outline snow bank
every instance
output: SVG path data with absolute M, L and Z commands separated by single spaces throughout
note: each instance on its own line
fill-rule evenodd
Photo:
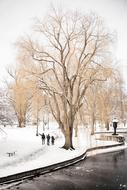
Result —
M 62 134 L 56 123 L 50 123 L 50 128 L 45 130 L 44 132 L 47 136 L 47 134 L 54 135 L 56 139 L 55 141 L 55 145 L 46 146 L 48 145 L 42 145 L 41 136 L 36 136 L 36 127 L 34 126 L 29 126 L 25 128 L 11 127 L 1 128 L 4 132 L 1 134 L 0 132 L 0 177 L 2 177 L 13 174 L 45 166 L 49 165 L 70 159 L 82 154 L 88 148 L 98 146 L 116 144 L 116 142 L 110 141 L 103 141 L 97 140 L 97 135 L 91 137 L 90 135 L 90 131 L 87 129 L 82 127 L 79 132 L 78 138 L 74 137 L 74 144 L 75 150 L 73 151 L 69 150 L 65 150 L 59 147 L 62 147 L 64 143 L 64 139 Z M 8 153 L 12 153 L 10 152 L 15 152 L 15 155 L 9 157 Z M 42 127 L 41 125 L 39 128 L 39 133 L 43 133 Z M 95 150 L 94 154 L 100 152 L 96 151 Z M 102 152 L 105 150 L 99 150 Z M 114 147 L 113 150 L 115 149 Z

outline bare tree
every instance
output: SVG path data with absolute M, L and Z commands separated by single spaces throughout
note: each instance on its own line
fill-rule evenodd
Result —
M 98 116 L 99 120 L 101 121 L 102 125 L 105 124 L 106 129 L 109 130 L 109 124 L 111 120 L 112 116 L 112 114 L 114 107 L 115 107 L 117 106 L 113 103 L 114 91 L 114 90 L 111 83 L 107 85 L 107 83 L 104 83 L 102 87 L 102 84 L 98 92 L 97 101 L 97 110 L 99 115 Z
M 114 91 L 116 98 L 115 96 L 114 102 L 116 105 L 116 109 L 114 111 L 114 116 L 115 114 L 124 125 L 126 124 L 126 114 L 127 116 L 126 109 L 126 92 L 124 86 L 125 85 L 123 79 L 122 75 L 120 71 L 116 70 L 116 74 L 115 76 L 117 77 L 115 81 L 115 89 L 114 87 L 115 93 Z
M 46 93 L 49 98 L 49 103 L 51 111 L 54 117 L 58 123 L 65 137 L 65 143 L 63 147 L 66 149 L 74 149 L 72 139 L 74 122 L 76 114 L 83 105 L 85 95 L 88 88 L 97 81 L 106 81 L 110 74 L 111 70 L 108 63 L 109 61 L 109 54 L 108 52 L 111 40 L 111 37 L 104 26 L 102 20 L 94 14 L 82 16 L 75 13 L 70 14 L 68 13 L 60 15 L 55 9 L 53 13 L 47 17 L 46 22 L 42 22 L 38 20 L 35 25 L 36 32 L 39 32 L 40 36 L 42 36 L 42 42 L 40 37 L 39 41 L 28 38 L 23 39 L 18 43 L 22 51 L 26 51 L 26 55 L 31 56 L 32 60 L 32 64 L 36 65 L 39 69 L 35 70 L 31 69 L 31 73 L 38 78 L 38 83 L 39 89 L 41 89 Z
M 40 118 L 42 115 L 42 110 L 43 112 L 45 102 L 44 101 L 44 95 L 42 95 L 41 91 L 38 89 L 37 88 L 35 93 L 33 93 L 33 96 L 31 100 L 31 107 L 32 117 L 34 118 L 34 122 L 36 123 L 37 128 L 36 132 L 36 136 L 37 136 L 39 135 L 38 130 Z
M 14 72 L 15 73 L 9 72 L 10 76 L 15 80 L 12 83 L 8 84 L 8 98 L 15 112 L 18 122 L 18 126 L 21 127 L 25 127 L 27 118 L 27 114 L 30 110 L 31 101 L 30 101 L 32 96 L 31 95 L 29 92 L 30 87 L 28 81 L 26 81 L 23 77 L 22 73 L 18 70 Z
M 91 129 L 91 134 L 92 136 L 95 132 L 95 126 L 97 118 L 98 111 L 97 109 L 97 105 L 98 101 L 97 103 L 98 97 L 98 90 L 99 84 L 97 83 L 89 87 L 88 91 L 87 89 L 86 98 L 87 104 L 86 106 L 87 112 L 89 116 L 90 123 Z
M 122 120 L 123 120 L 124 114 L 124 99 L 126 98 L 122 98 L 126 95 L 125 94 L 122 87 L 123 84 L 121 79 L 120 81 L 120 74 L 115 68 L 112 73 L 112 75 L 106 82 L 98 84 L 97 97 L 97 110 L 98 116 L 103 124 L 105 124 L 105 128 L 106 127 L 108 131 L 109 129 L 109 123 L 112 121 L 113 117 L 117 117 Z
M 8 100 L 7 93 L 7 89 L 5 88 L 1 88 L 0 91 L 0 124 L 4 125 L 4 126 L 8 125 L 12 125 L 14 123 L 16 118 L 15 115 L 14 110 L 13 112 L 12 106 L 11 106 L 9 101 Z

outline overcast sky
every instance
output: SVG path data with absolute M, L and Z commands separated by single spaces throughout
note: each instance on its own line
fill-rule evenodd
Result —
M 33 19 L 36 17 L 43 18 L 50 9 L 51 2 L 56 6 L 58 5 L 63 7 L 65 9 L 75 9 L 84 13 L 90 11 L 94 11 L 104 18 L 107 25 L 111 30 L 115 30 L 117 33 L 118 40 L 116 45 L 114 54 L 116 55 L 117 59 L 121 60 L 121 67 L 123 70 L 124 77 L 127 72 L 127 0 L 0 0 L 0 81 L 4 80 L 7 76 L 5 71 L 8 66 L 15 63 L 15 48 L 14 44 L 19 37 L 25 34 L 28 34 L 31 29 L 34 22 Z

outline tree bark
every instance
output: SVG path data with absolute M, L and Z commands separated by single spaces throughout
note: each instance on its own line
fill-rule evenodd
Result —
M 25 126 L 25 119 L 23 118 L 19 118 L 18 123 L 20 128 L 26 127 Z
M 63 147 L 61 147 L 67 150 L 70 149 L 70 150 L 74 150 L 72 138 L 73 134 L 73 128 L 71 127 L 67 127 L 69 128 L 65 131 L 64 135 L 65 139 L 65 143 Z
M 92 119 L 91 117 L 92 121 L 91 132 L 91 135 L 94 135 L 95 131 L 95 121 L 94 112 L 92 115 Z
M 76 125 L 75 128 L 75 137 L 78 137 L 78 125 Z

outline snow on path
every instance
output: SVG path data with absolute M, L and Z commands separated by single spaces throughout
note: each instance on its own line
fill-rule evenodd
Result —
M 73 151 L 69 150 L 65 150 L 61 148 L 64 143 L 64 139 L 58 128 L 53 123 L 52 125 L 52 129 L 48 130 L 45 131 L 45 135 L 46 134 L 54 135 L 56 138 L 55 145 L 49 145 L 51 146 L 43 145 L 42 146 L 41 138 L 40 136 L 36 137 L 36 129 L 35 127 L 17 128 L 16 127 L 10 128 L 8 127 L 4 129 L 5 131 L 8 135 L 1 138 L 0 139 L 0 177 L 2 177 L 13 174 L 37 168 L 42 167 L 67 160 L 75 157 L 84 153 L 86 149 L 90 147 L 97 146 L 116 144 L 116 142 L 110 141 L 102 141 L 96 140 L 96 136 L 90 137 L 89 132 L 87 129 L 81 128 L 79 135 L 79 138 L 74 138 L 74 144 L 75 150 Z M 12 151 L 16 151 L 16 155 L 9 157 L 7 153 L 8 152 L 14 152 Z M 96 155 L 97 151 L 93 153 Z M 42 133 L 41 129 L 40 128 L 40 133 Z

